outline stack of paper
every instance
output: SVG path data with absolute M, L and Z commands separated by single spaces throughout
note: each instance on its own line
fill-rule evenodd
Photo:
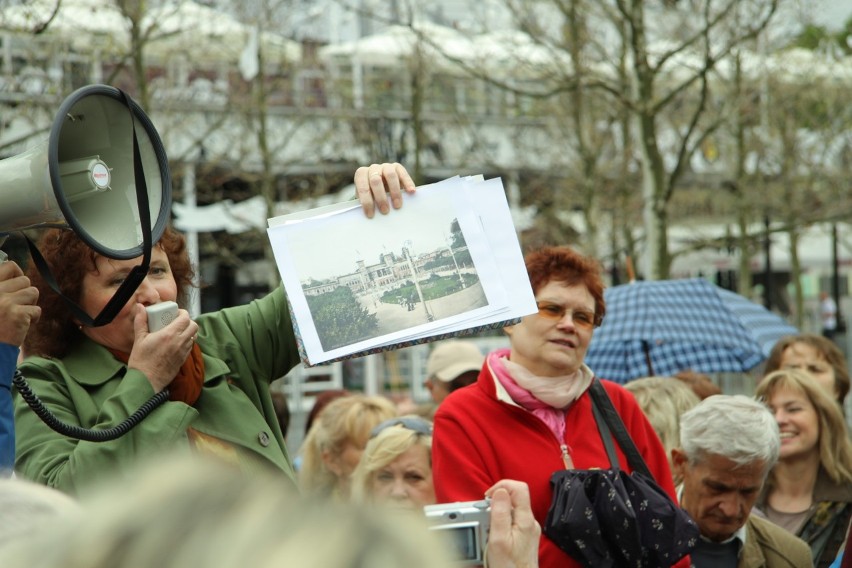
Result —
M 270 219 L 268 233 L 287 295 L 303 364 L 310 366 L 510 325 L 537 310 L 501 180 L 497 178 L 485 181 L 480 176 L 464 178 L 456 177 L 418 188 L 414 195 L 404 195 L 403 207 L 367 220 L 357 200 Z

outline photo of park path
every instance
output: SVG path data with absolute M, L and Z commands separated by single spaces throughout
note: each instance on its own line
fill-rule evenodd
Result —
M 433 314 L 436 321 L 443 318 L 455 315 L 478 308 L 486 306 L 487 302 L 481 283 L 477 282 L 467 288 L 440 298 L 428 300 L 424 303 L 417 302 L 411 312 L 404 305 L 380 302 L 374 303 L 370 295 L 360 297 L 359 301 L 364 309 L 377 315 L 378 322 L 377 336 L 397 332 L 411 326 L 413 320 L 423 323 L 428 322 L 427 309 Z

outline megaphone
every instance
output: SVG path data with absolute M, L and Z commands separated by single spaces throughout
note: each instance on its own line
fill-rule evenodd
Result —
M 134 167 L 134 136 L 136 140 L 147 192 L 151 235 L 154 243 L 159 240 L 169 220 L 171 203 L 171 181 L 166 154 L 158 134 L 150 120 L 138 105 L 118 89 L 107 85 L 90 85 L 76 90 L 63 101 L 52 124 L 49 139 L 21 154 L 0 161 L 0 233 L 40 227 L 60 225 L 69 227 L 90 247 L 100 255 L 122 260 L 135 258 L 143 255 L 143 234 Z

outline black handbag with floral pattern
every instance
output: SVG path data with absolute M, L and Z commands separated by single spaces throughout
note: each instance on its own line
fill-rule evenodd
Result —
M 668 568 L 689 553 L 698 541 L 699 529 L 690 516 L 657 485 L 600 382 L 594 379 L 590 390 L 593 412 L 611 464 L 610 469 L 574 470 L 559 470 L 551 476 L 553 497 L 543 529 L 544 533 L 567 554 L 587 567 L 604 568 L 626 567 L 645 568 Z M 615 436 L 634 472 L 628 473 L 620 469 L 611 433 Z

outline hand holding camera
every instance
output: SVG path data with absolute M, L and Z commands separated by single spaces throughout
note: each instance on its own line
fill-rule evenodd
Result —
M 541 529 L 532 512 L 531 507 L 529 489 L 526 483 L 513 480 L 501 480 L 485 492 L 491 501 L 491 524 L 487 550 L 488 568 L 538 568 L 538 552 Z
M 448 538 L 454 556 L 462 566 L 483 566 L 487 564 L 488 568 L 538 568 L 538 552 L 541 529 L 531 510 L 529 489 L 526 483 L 513 480 L 501 480 L 486 491 L 484 500 L 424 506 L 424 511 L 434 530 L 441 530 Z

